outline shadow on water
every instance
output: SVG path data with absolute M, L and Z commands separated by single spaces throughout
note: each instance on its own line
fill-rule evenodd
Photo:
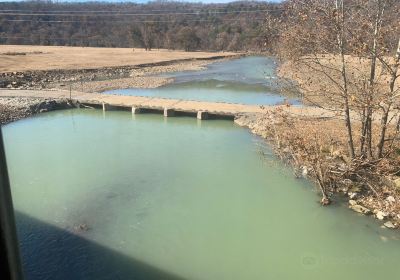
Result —
M 161 270 L 151 265 L 95 243 L 75 234 L 40 221 L 27 215 L 16 211 L 16 216 L 18 233 L 25 276 L 26 280 L 47 279 L 55 279 L 59 280 L 76 279 L 94 279 L 98 280 L 105 279 L 144 279 L 148 280 L 157 279 L 169 279 L 173 280 L 184 279 L 180 277 Z

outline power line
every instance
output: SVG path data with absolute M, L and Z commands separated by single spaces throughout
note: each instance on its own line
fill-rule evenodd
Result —
M 16 12 L 39 13 L 131 13 L 134 11 L 118 10 L 83 10 L 79 11 L 75 10 L 38 10 L 34 11 L 30 10 L 14 9 L 2 9 L 0 12 Z M 201 8 L 185 9 L 187 10 L 181 9 L 177 12 L 189 12 L 193 13 L 198 12 L 210 12 L 220 10 L 227 10 L 227 7 L 217 7 L 213 8 Z M 141 11 L 146 12 L 176 12 L 177 9 L 172 10 L 160 9 L 162 10 L 144 9 Z M 236 10 L 239 11 L 252 11 L 260 10 L 260 8 L 253 9 L 249 8 L 247 9 Z M 278 10 L 276 11 L 284 10 L 281 8 L 277 8 L 273 9 L 268 9 L 272 11 Z M 230 11 L 233 12 L 235 11 Z
M 97 41 L 105 39 L 104 38 L 104 36 L 100 35 L 96 35 L 78 36 L 74 36 L 74 38 L 56 37 L 52 37 L 50 36 L 46 38 L 46 37 L 40 34 L 31 34 L 32 37 L 22 36 L 0 36 L 0 39 L 31 39 L 29 40 L 35 39 L 39 39 L 39 37 L 43 40 L 63 40 L 67 41 L 72 40 L 79 40 L 86 39 L 86 41 L 92 41 L 97 40 Z M 265 38 L 265 36 L 257 35 L 244 35 L 240 37 L 243 38 Z M 90 38 L 97 36 L 102 36 L 102 38 Z
M 122 20 L 103 19 L 95 20 L 37 20 L 27 19 L 29 20 L 21 19 L 16 19 L 10 20 L 8 19 L 4 20 L 0 20 L 2 22 L 27 22 L 48 23 L 86 23 L 90 22 L 95 23 L 107 21 L 117 22 L 124 23 L 161 23 L 176 22 L 178 23 L 182 21 L 195 22 L 213 22 L 217 20 L 224 22 L 227 21 L 239 21 L 243 19 L 244 18 L 226 19 L 215 18 L 213 19 L 186 19 L 164 20 L 128 20 L 130 19 Z M 248 20 L 257 21 L 263 21 L 266 19 L 264 18 L 252 18 Z
M 250 10 L 225 11 L 217 11 L 195 12 L 187 12 L 165 13 L 125 13 L 121 12 L 113 14 L 98 14 L 99 15 L 93 14 L 70 14 L 66 13 L 62 14 L 42 13 L 16 13 L 12 12 L 12 13 L 5 12 L 0 11 L 0 15 L 5 16 L 55 16 L 76 17 L 80 16 L 91 17 L 104 17 L 127 16 L 162 16 L 185 15 L 193 15 L 198 16 L 218 14 L 247 14 L 256 13 L 271 12 L 282 11 L 285 9 L 261 9 L 257 10 L 248 11 Z

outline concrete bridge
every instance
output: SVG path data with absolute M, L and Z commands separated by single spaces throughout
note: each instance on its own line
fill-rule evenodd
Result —
M 0 97 L 14 97 L 29 98 L 52 99 L 70 99 L 83 105 L 106 110 L 130 110 L 133 114 L 144 113 L 160 113 L 167 117 L 183 115 L 196 117 L 199 119 L 218 118 L 233 119 L 236 115 L 246 113 L 259 113 L 278 108 L 279 107 L 291 113 L 311 117 L 330 117 L 333 113 L 321 109 L 312 107 L 278 106 L 266 106 L 237 104 L 214 102 L 191 101 L 151 97 L 129 96 L 94 93 L 90 93 L 62 90 L 18 90 L 0 89 Z

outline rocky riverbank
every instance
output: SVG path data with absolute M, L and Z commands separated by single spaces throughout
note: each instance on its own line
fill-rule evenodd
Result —
M 73 108 L 75 106 L 67 100 L 38 99 L 28 98 L 0 98 L 0 124 L 5 124 L 21 119 L 25 118 L 38 113 L 46 112 L 61 109 Z
M 242 114 L 235 119 L 236 124 L 249 128 L 251 132 L 260 136 L 269 142 L 278 156 L 293 166 L 295 176 L 313 180 L 323 194 L 321 204 L 325 205 L 335 201 L 334 196 L 347 197 L 349 208 L 358 213 L 372 216 L 381 221 L 383 227 L 392 229 L 400 228 L 400 177 L 397 172 L 399 158 L 380 163 L 377 167 L 361 166 L 362 172 L 371 173 L 368 182 L 353 175 L 358 163 L 350 160 L 346 151 L 346 139 L 342 129 L 343 123 L 335 118 L 321 118 L 305 116 L 292 115 L 285 110 L 279 109 L 270 110 L 257 114 Z M 373 168 L 383 168 L 378 170 Z
M 107 67 L 95 69 L 87 69 L 59 70 L 37 71 L 14 72 L 0 73 L 0 88 L 17 89 L 51 89 L 55 88 L 64 89 L 70 89 L 85 92 L 100 92 L 105 90 L 127 88 L 131 87 L 144 88 L 153 88 L 158 87 L 173 81 L 172 79 L 163 77 L 156 75 L 160 74 L 181 71 L 194 71 L 203 69 L 208 64 L 221 59 L 197 59 L 174 61 L 135 66 Z

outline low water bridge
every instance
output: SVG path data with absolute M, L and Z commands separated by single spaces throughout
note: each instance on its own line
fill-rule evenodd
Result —
M 63 90 L 18 90 L 0 89 L 0 97 L 14 97 L 29 98 L 52 99 L 70 99 L 83 105 L 106 110 L 130 110 L 133 114 L 150 112 L 151 113 L 161 113 L 167 117 L 183 115 L 198 117 L 198 119 L 221 118 L 233 119 L 236 115 L 246 113 L 258 113 L 265 112 L 265 110 L 277 108 L 279 106 L 270 106 L 250 105 L 215 102 L 192 101 L 152 97 L 130 96 L 80 92 Z M 328 112 L 322 109 L 291 106 L 280 106 L 285 110 L 295 114 L 320 117 L 327 116 Z

